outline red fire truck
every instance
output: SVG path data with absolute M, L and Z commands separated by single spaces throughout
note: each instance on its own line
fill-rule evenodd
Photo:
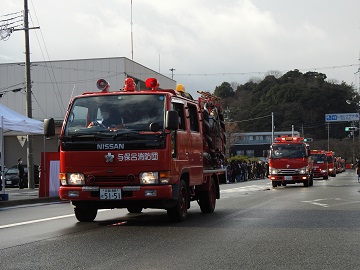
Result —
M 328 164 L 328 174 L 333 177 L 336 177 L 336 171 L 335 156 L 335 152 L 331 151 L 328 151 L 326 152 Z
M 328 163 L 327 159 L 326 152 L 325 150 L 311 150 L 311 157 L 313 161 L 313 174 L 314 178 L 319 178 L 328 179 Z
M 71 201 L 74 206 L 75 216 L 81 222 L 92 222 L 96 217 L 98 209 L 126 208 L 131 213 L 140 213 L 144 208 L 166 209 L 171 221 L 184 221 L 191 201 L 197 201 L 203 213 L 214 212 L 216 200 L 220 198 L 219 183 L 226 182 L 226 173 L 221 165 L 225 158 L 225 127 L 219 99 L 207 92 L 199 92 L 202 96 L 196 101 L 180 85 L 176 91 L 171 89 L 159 89 L 159 82 L 154 78 L 146 79 L 146 90 L 135 90 L 135 81 L 131 78 L 127 78 L 123 89 L 119 91 L 109 91 L 110 85 L 104 80 L 99 80 L 97 84 L 101 91 L 85 93 L 72 99 L 67 111 L 59 138 L 60 164 L 60 182 L 59 195 L 61 199 Z M 45 136 L 55 135 L 54 119 L 45 119 Z M 113 118 L 113 123 L 109 123 L 109 118 Z
M 310 157 L 310 152 L 309 145 L 304 142 L 304 138 L 296 137 L 282 136 L 277 138 L 276 138 L 270 147 L 269 164 L 269 178 L 272 182 L 272 186 L 276 187 L 281 185 L 285 186 L 288 184 L 303 183 L 304 187 L 313 186 L 313 163 Z

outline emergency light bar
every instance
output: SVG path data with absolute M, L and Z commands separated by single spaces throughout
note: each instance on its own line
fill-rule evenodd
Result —
M 281 136 L 283 137 L 279 137 L 275 138 L 275 141 L 278 142 L 303 142 L 304 140 L 304 138 L 300 137 L 295 137 L 285 136 Z

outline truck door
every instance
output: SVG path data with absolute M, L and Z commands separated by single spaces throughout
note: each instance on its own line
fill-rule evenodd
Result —
M 190 170 L 190 183 L 196 185 L 200 185 L 203 180 L 203 141 L 202 134 L 200 128 L 199 113 L 200 113 L 196 105 L 188 103 L 188 112 L 189 126 L 190 134 L 189 132 L 190 142 L 189 160 Z

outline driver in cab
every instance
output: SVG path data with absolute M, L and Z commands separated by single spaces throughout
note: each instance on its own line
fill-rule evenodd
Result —
M 88 126 L 88 128 L 95 126 L 98 126 L 106 128 L 112 131 L 124 128 L 123 119 L 117 110 L 113 108 L 109 108 L 106 106 L 101 106 L 100 109 L 102 119 L 101 121 L 97 121 L 97 120 L 91 122 Z

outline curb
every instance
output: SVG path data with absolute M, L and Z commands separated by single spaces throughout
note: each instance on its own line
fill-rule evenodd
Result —
M 0 209 L 3 208 L 15 206 L 25 205 L 32 204 L 46 203 L 57 202 L 69 202 L 67 201 L 62 200 L 58 197 L 49 197 L 45 198 L 32 198 L 28 199 L 16 200 L 0 201 Z

